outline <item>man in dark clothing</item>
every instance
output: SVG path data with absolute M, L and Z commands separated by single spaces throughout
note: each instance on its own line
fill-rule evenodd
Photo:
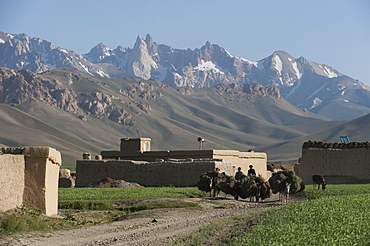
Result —
M 241 185 L 241 180 L 244 175 L 242 171 L 241 172 L 241 167 L 238 167 L 238 170 L 235 175 L 235 180 L 237 181 L 234 186 L 234 194 L 233 194 L 236 200 L 238 200 L 239 196 L 239 189 Z
M 250 170 L 249 168 L 247 175 L 250 176 L 251 175 L 256 176 L 256 172 L 254 168 L 253 170 L 253 165 L 251 165 L 249 166 Z
M 238 170 L 235 175 L 235 179 L 240 182 L 241 179 L 244 174 L 243 173 L 241 170 L 241 167 L 238 167 Z

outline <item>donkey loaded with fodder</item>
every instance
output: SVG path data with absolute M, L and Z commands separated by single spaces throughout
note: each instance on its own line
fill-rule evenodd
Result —
M 239 197 L 243 199 L 250 198 L 250 201 L 254 201 L 259 202 L 260 199 L 263 200 L 270 197 L 272 193 L 269 183 L 265 181 L 262 177 L 250 176 L 242 176 L 239 183 L 235 178 L 224 173 L 219 173 L 217 169 L 214 171 L 210 171 L 205 173 L 200 176 L 200 179 L 197 185 L 198 189 L 203 191 L 210 192 L 213 197 L 217 197 L 220 191 L 221 191 L 227 195 L 228 194 L 232 195 L 237 201 Z
M 284 203 L 287 203 L 289 198 L 289 194 L 294 194 L 302 191 L 306 188 L 301 178 L 294 173 L 294 171 L 283 170 L 283 171 L 274 172 L 270 178 L 269 181 L 272 191 L 273 194 L 279 193 L 279 200 Z

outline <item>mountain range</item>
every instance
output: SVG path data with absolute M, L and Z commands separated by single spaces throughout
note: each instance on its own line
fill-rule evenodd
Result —
M 348 77 L 327 66 L 314 63 L 303 58 L 295 59 L 285 52 L 277 51 L 272 56 L 257 62 L 251 62 L 234 56 L 219 46 L 208 42 L 200 49 L 177 50 L 165 45 L 157 45 L 148 34 L 145 40 L 138 37 L 133 49 L 118 47 L 115 51 L 100 44 L 84 55 L 60 48 L 44 40 L 30 37 L 24 34 L 15 35 L 0 33 L 0 92 L 0 123 L 2 127 L 0 134 L 0 146 L 48 145 L 61 151 L 64 162 L 73 163 L 87 151 L 97 155 L 102 150 L 118 150 L 121 137 L 151 137 L 153 150 L 198 149 L 198 136 L 205 139 L 203 149 L 236 149 L 242 151 L 254 150 L 267 152 L 269 161 L 295 163 L 300 156 L 302 142 L 309 140 L 338 142 L 341 135 L 348 135 L 352 141 L 368 141 L 368 89 L 365 85 Z M 299 107 L 287 99 L 299 98 L 308 99 L 307 91 L 318 98 L 316 107 Z M 185 80 L 169 80 L 176 73 Z M 178 72 L 169 72 L 168 67 L 172 67 Z M 243 73 L 243 81 L 236 78 Z M 104 54 L 98 52 L 105 49 Z
M 200 48 L 183 50 L 173 48 L 167 45 L 155 43 L 149 33 L 145 39 L 138 36 L 133 48 L 125 48 L 121 46 L 113 49 L 101 43 L 91 49 L 89 53 L 82 55 L 70 50 L 60 47 L 40 38 L 31 37 L 26 34 L 12 34 L 0 32 L 0 66 L 19 70 L 25 69 L 35 73 L 41 73 L 51 69 L 55 69 L 65 67 L 91 75 L 110 78 L 134 77 L 146 80 L 153 79 L 175 87 L 207 88 L 221 84 L 233 84 L 242 85 L 253 81 L 263 85 L 271 84 L 279 88 L 282 97 L 295 106 L 333 120 L 350 120 L 370 113 L 370 92 L 369 87 L 360 82 L 341 73 L 328 65 L 315 63 L 302 57 L 296 58 L 283 51 L 276 51 L 270 56 L 255 62 L 233 55 L 219 45 L 208 42 Z
M 87 75 L 67 68 L 51 70 L 38 74 L 25 70 L 16 70 L 0 67 L 0 106 L 1 118 L 0 145 L 5 146 L 46 145 L 61 151 L 64 162 L 73 163 L 87 151 L 96 156 L 102 150 L 119 150 L 120 138 L 131 137 L 151 137 L 153 150 L 198 149 L 197 137 L 205 138 L 204 149 L 237 149 L 243 151 L 254 149 L 267 152 L 271 162 L 294 162 L 300 157 L 301 145 L 311 134 L 321 141 L 338 141 L 340 135 L 350 135 L 354 131 L 353 126 L 346 127 L 342 124 L 351 124 L 344 121 L 329 121 L 313 113 L 297 108 L 281 97 L 279 89 L 271 85 L 263 85 L 253 82 L 241 85 L 231 84 L 220 84 L 209 88 L 173 87 L 157 81 L 134 78 L 113 79 Z M 314 134 L 339 126 L 343 127 L 331 134 Z M 363 135 L 357 134 L 357 138 L 362 140 Z

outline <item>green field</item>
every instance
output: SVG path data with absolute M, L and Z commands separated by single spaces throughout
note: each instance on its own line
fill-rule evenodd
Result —
M 303 245 L 326 245 L 330 246 L 335 245 L 370 245 L 370 226 L 368 222 L 370 215 L 370 184 L 358 184 L 354 185 L 328 185 L 327 190 L 313 191 L 312 185 L 306 186 L 305 193 L 307 200 L 303 202 L 290 204 L 263 212 L 249 212 L 228 218 L 218 220 L 204 226 L 194 233 L 188 236 L 181 238 L 172 244 L 177 246 L 198 245 L 212 245 L 216 246 L 231 245 L 251 245 L 255 246 L 274 245 L 292 245 L 296 246 Z
M 319 199 L 313 199 L 297 204 L 290 204 L 278 209 L 268 211 L 257 227 L 235 238 L 229 245 L 370 245 L 370 183 L 363 185 L 329 185 L 326 191 L 319 191 L 318 194 L 326 197 Z M 312 192 L 312 186 L 306 191 L 308 194 Z
M 187 187 L 183 188 L 175 187 L 140 187 L 138 188 L 77 188 L 73 189 L 67 188 L 59 188 L 59 201 L 68 200 L 128 200 L 143 199 L 166 198 L 185 198 L 200 197 L 203 193 L 194 187 Z

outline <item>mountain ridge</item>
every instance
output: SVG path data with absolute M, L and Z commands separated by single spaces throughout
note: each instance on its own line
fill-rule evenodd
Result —
M 176 49 L 164 44 L 157 44 L 148 33 L 144 39 L 138 35 L 133 48 L 126 48 L 119 46 L 114 50 L 101 43 L 91 49 L 87 54 L 81 55 L 69 50 L 58 47 L 47 41 L 22 34 L 17 35 L 0 32 L 0 51 L 4 54 L 0 56 L 0 66 L 15 69 L 25 69 L 37 73 L 45 72 L 49 69 L 67 67 L 90 75 L 110 78 L 133 77 L 144 79 L 154 79 L 174 87 L 182 87 L 205 88 L 214 86 L 218 84 L 244 84 L 254 81 L 260 84 L 270 84 L 278 87 L 283 97 L 295 106 L 335 120 L 349 120 L 370 113 L 370 97 L 369 88 L 362 83 L 343 74 L 328 65 L 315 63 L 302 57 L 296 59 L 285 51 L 276 51 L 270 56 L 255 62 L 235 56 L 222 47 L 208 41 L 201 48 L 191 49 Z M 340 106 L 341 114 L 332 114 L 332 109 Z
M 6 105 L 8 110 L 22 111 L 25 119 L 38 119 L 38 125 L 52 126 L 53 128 L 45 127 L 45 134 L 37 134 L 41 130 L 33 123 L 28 125 L 26 120 L 10 121 L 3 122 L 7 130 L 0 135 L 0 142 L 4 145 L 33 145 L 41 143 L 61 150 L 65 161 L 70 162 L 80 158 L 83 152 L 88 151 L 96 155 L 102 150 L 118 150 L 120 138 L 131 137 L 151 137 L 153 150 L 198 149 L 197 137 L 201 136 L 206 139 L 204 149 L 237 149 L 243 151 L 277 143 L 309 134 L 315 131 L 314 125 L 327 127 L 339 124 L 295 107 L 281 97 L 279 90 L 271 85 L 263 85 L 253 82 L 246 84 L 221 84 L 207 88 L 173 87 L 157 81 L 132 78 L 113 79 L 92 76 L 66 68 L 47 71 L 41 74 L 35 74 L 26 70 L 16 70 L 0 67 L 0 104 Z M 271 161 L 275 156 L 270 156 Z

